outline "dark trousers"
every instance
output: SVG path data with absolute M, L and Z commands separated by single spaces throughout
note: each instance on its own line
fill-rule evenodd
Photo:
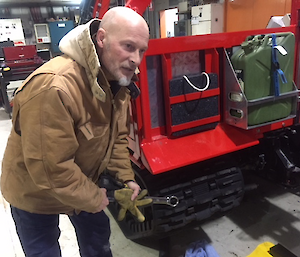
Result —
M 58 241 L 60 235 L 59 222 L 59 215 L 47 215 L 30 213 L 11 206 L 11 211 L 16 227 L 17 232 L 24 252 L 27 257 L 57 257 L 62 255 Z M 94 214 L 85 212 L 82 212 L 77 215 L 68 216 L 75 229 L 76 234 L 79 247 L 80 255 L 83 257 L 112 257 L 109 241 L 110 233 L 110 228 L 109 219 L 103 210 L 102 212 Z

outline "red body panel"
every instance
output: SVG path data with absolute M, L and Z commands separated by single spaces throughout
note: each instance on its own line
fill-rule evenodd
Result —
M 162 139 L 142 144 L 141 149 L 142 147 L 143 156 L 147 162 L 148 169 L 154 174 L 165 172 L 177 168 L 189 165 L 197 162 L 206 160 L 235 151 L 258 144 L 258 140 L 255 136 L 235 128 L 219 124 L 215 129 L 175 139 L 164 138 Z

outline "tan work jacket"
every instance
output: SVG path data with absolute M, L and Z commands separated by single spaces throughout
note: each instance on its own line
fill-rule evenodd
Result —
M 130 99 L 129 89 L 122 87 L 114 97 L 111 92 L 110 86 L 101 69 L 94 45 L 90 36 L 92 27 L 97 28 L 99 21 L 94 20 L 88 24 L 77 27 L 63 39 L 61 48 L 65 55 L 54 58 L 42 66 L 29 76 L 18 90 L 14 99 L 13 116 L 13 127 L 7 145 L 2 164 L 1 189 L 4 198 L 15 207 L 29 212 L 44 214 L 71 213 L 75 210 L 80 211 L 94 212 L 98 209 L 103 197 L 100 188 L 95 184 L 105 167 L 121 181 L 135 179 L 130 163 L 126 137 L 128 133 L 128 107 Z

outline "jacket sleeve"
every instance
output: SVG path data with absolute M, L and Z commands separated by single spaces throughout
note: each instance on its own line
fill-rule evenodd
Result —
M 54 197 L 64 204 L 78 210 L 90 212 L 95 212 L 99 206 L 103 198 L 101 191 L 81 170 L 74 161 L 75 153 L 78 147 L 74 126 L 74 121 L 72 115 L 72 109 L 76 108 L 70 97 L 60 88 L 52 87 L 43 91 L 35 96 L 22 106 L 19 117 L 24 158 L 26 167 L 33 181 L 41 190 L 45 190 Z
M 129 104 L 128 106 L 129 98 L 127 103 L 124 107 L 125 109 L 122 116 L 118 120 L 118 125 L 117 123 L 118 131 L 118 135 L 115 141 L 110 160 L 107 167 L 109 173 L 113 175 L 117 179 L 123 182 L 129 180 L 134 180 L 134 173 L 131 165 L 128 147 L 128 142 L 127 138 L 129 134 L 130 115 L 129 110 Z

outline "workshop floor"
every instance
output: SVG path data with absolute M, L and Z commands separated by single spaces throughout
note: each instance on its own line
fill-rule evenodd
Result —
M 173 233 L 169 240 L 171 248 L 171 257 L 183 257 L 186 249 L 190 243 L 205 239 L 216 251 L 220 257 L 246 257 L 260 244 L 267 241 L 275 244 L 280 243 L 296 255 L 300 257 L 300 199 L 298 190 L 289 190 L 254 176 L 255 182 L 259 187 L 255 190 L 247 192 L 241 205 L 225 214 L 213 218 L 204 222 L 199 222 Z M 138 242 L 134 242 L 125 238 L 114 220 L 107 210 L 107 214 L 111 217 L 111 226 L 112 230 L 111 245 L 114 257 L 160 257 L 159 246 L 162 240 L 143 240 Z M 0 194 L 0 256 L 7 257 L 24 257 L 15 229 L 10 213 L 9 205 Z M 73 228 L 67 217 L 61 214 L 60 221 L 60 226 L 62 233 L 60 239 L 63 257 L 79 257 L 77 244 Z M 6 143 L 11 127 L 11 121 L 6 113 L 0 107 L 0 164 L 1 164 Z

